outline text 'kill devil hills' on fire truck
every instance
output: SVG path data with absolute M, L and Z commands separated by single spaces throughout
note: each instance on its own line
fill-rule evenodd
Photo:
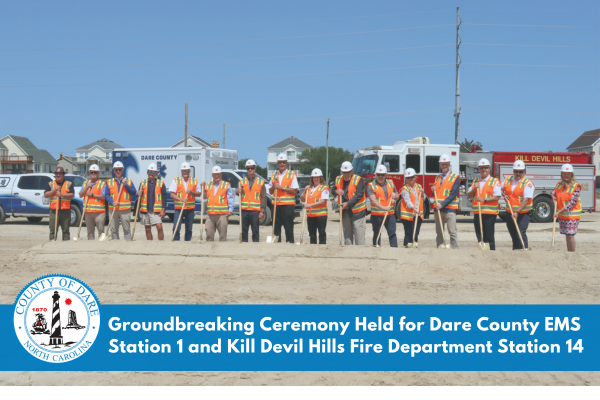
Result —
M 593 162 L 593 153 L 580 152 L 576 153 L 524 152 L 483 152 L 460 153 L 460 145 L 430 144 L 428 137 L 419 137 L 408 141 L 399 141 L 390 146 L 374 146 L 357 151 L 352 162 L 354 173 L 361 176 L 367 184 L 375 178 L 375 170 L 378 165 L 386 165 L 388 172 L 388 178 L 392 180 L 399 191 L 404 184 L 404 173 L 407 168 L 413 168 L 417 174 L 417 182 L 423 186 L 426 195 L 425 202 L 425 218 L 428 218 L 434 201 L 431 187 L 437 175 L 441 173 L 439 165 L 439 158 L 443 153 L 451 157 L 451 171 L 460 175 L 460 183 L 459 214 L 468 215 L 472 212 L 472 201 L 467 198 L 468 189 L 479 175 L 476 162 L 482 158 L 487 158 L 492 165 L 491 174 L 503 183 L 508 176 L 512 175 L 512 167 L 515 160 L 523 160 L 526 166 L 525 176 L 535 184 L 532 219 L 537 222 L 550 222 L 553 218 L 554 208 L 551 193 L 561 178 L 560 168 L 562 164 L 569 163 L 573 165 L 576 179 L 582 186 L 580 198 L 583 211 L 595 212 L 595 166 Z M 500 218 L 506 219 L 504 200 L 500 199 Z M 400 219 L 400 201 L 395 206 L 396 219 Z

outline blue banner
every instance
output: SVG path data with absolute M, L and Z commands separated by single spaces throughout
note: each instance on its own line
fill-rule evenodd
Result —
M 79 346 L 81 354 L 69 362 L 58 363 L 46 362 L 31 343 L 21 343 L 12 322 L 16 307 L 12 305 L 0 305 L 0 348 L 1 370 L 6 371 L 250 371 L 485 371 L 600 371 L 600 305 L 100 305 L 101 321 L 97 338 L 86 346 Z

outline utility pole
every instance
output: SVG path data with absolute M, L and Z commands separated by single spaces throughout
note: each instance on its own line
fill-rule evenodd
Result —
M 456 79 L 455 102 L 455 110 L 454 114 L 455 118 L 455 144 L 460 144 L 460 116 L 461 112 L 460 101 L 460 66 L 461 62 L 460 53 L 460 48 L 461 40 L 459 30 L 462 22 L 459 15 L 459 7 L 457 7 L 456 40 Z
M 225 139 L 225 124 L 223 124 L 223 146 L 224 150 L 226 148 Z
M 326 145 L 326 184 L 329 185 L 328 164 L 328 156 L 329 148 L 328 144 L 329 128 L 329 118 L 328 118 L 327 122 L 327 126 Z
M 188 116 L 188 103 L 185 103 L 185 130 L 184 147 L 188 148 L 187 147 L 187 134 Z

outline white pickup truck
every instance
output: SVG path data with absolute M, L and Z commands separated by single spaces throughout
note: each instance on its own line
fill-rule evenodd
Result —
M 54 179 L 54 175 L 50 173 L 35 173 L 31 174 L 12 174 L 0 175 L 0 224 L 4 223 L 6 218 L 26 217 L 31 222 L 36 223 L 49 216 L 49 209 L 50 199 L 44 197 L 44 193 L 50 182 Z M 75 197 L 71 202 L 71 226 L 77 226 L 80 221 L 83 205 L 82 200 L 78 195 L 85 179 L 77 175 L 68 174 L 64 177 L 74 185 Z

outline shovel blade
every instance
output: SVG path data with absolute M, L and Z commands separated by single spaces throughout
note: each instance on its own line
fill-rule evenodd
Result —
M 418 242 L 413 242 L 411 247 L 413 248 L 417 248 L 418 246 Z
M 77 241 L 80 239 L 76 236 L 75 235 L 74 237 L 70 239 L 73 241 Z

